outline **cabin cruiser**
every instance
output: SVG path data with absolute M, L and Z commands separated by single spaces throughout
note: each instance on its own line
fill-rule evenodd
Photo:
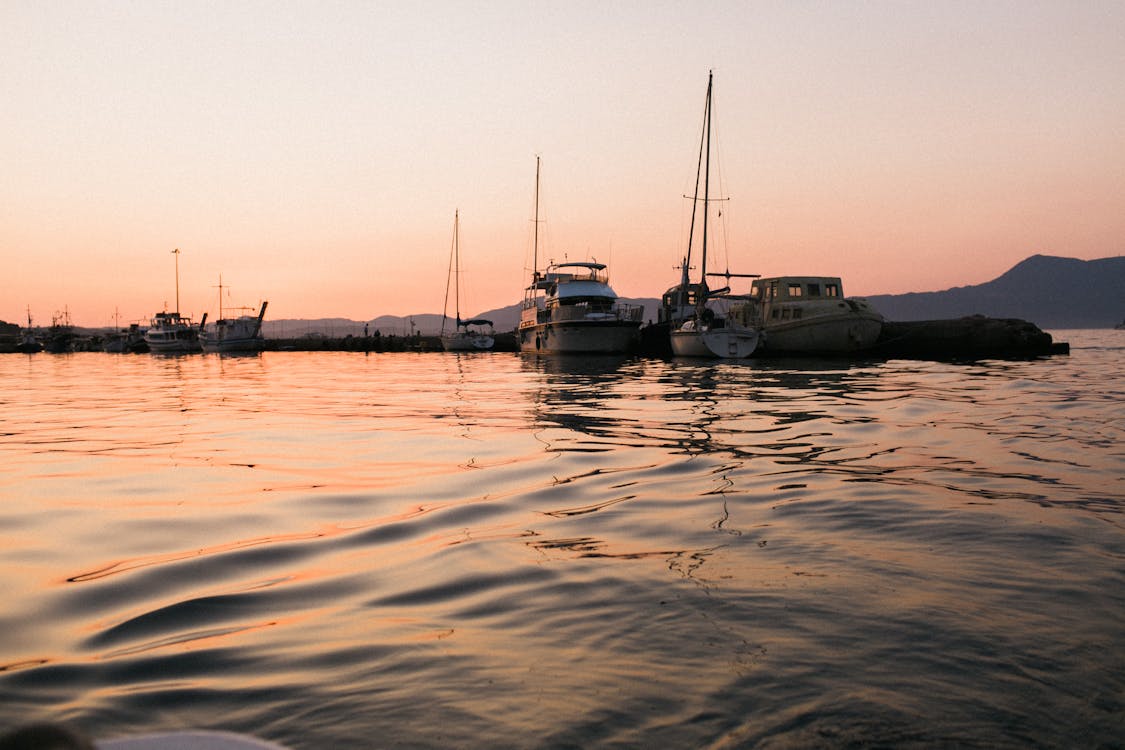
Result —
M 536 272 L 531 284 L 526 291 L 517 332 L 521 351 L 544 353 L 624 353 L 636 345 L 643 316 L 643 306 L 618 303 L 616 294 L 610 286 L 606 265 L 595 262 L 570 262 L 549 265 L 544 273 Z
M 610 286 L 606 265 L 595 262 L 569 262 L 548 264 L 545 272 L 538 271 L 539 181 L 539 160 L 537 156 L 535 196 L 534 251 L 531 282 L 525 291 L 517 333 L 520 351 L 547 354 L 574 353 L 625 353 L 633 348 L 640 340 L 639 330 L 643 319 L 643 306 L 618 303 L 616 294 Z
M 763 333 L 761 352 L 766 354 L 779 353 L 847 353 L 863 351 L 874 346 L 882 330 L 883 316 L 864 298 L 845 298 L 840 277 L 812 276 L 779 276 L 758 279 L 753 283 L 749 300 L 733 309 L 731 313 L 745 324 L 760 327 Z
M 190 353 L 202 351 L 199 339 L 199 330 L 206 322 L 206 313 L 198 329 L 189 318 L 181 315 L 177 312 L 157 312 L 151 319 L 149 327 L 144 333 L 144 341 L 152 353 Z

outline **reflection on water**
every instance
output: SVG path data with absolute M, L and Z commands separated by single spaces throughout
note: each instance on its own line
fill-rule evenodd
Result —
M 706 363 L 625 358 L 267 352 L 249 357 L 4 356 L 0 400 L 0 577 L 9 605 L 0 611 L 0 728 L 39 719 L 72 721 L 101 737 L 191 726 L 249 731 L 299 748 L 338 745 L 429 747 L 710 746 L 1111 746 L 1123 736 L 1125 661 L 1119 629 L 1125 610 L 1123 345 L 1111 332 L 1070 332 L 1071 357 L 972 364 L 787 360 Z

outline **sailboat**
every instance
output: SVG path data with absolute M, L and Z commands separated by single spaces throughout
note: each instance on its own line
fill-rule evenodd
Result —
M 619 303 L 617 295 L 610 286 L 606 265 L 595 262 L 578 262 L 550 263 L 544 272 L 538 271 L 538 253 L 539 161 L 537 157 L 535 201 L 535 224 L 532 281 L 525 291 L 517 333 L 520 351 L 548 354 L 555 353 L 625 353 L 638 341 L 643 314 L 643 306 Z
M 712 82 L 713 75 L 709 73 L 701 144 L 687 253 L 681 266 L 681 284 L 665 292 L 663 316 L 671 322 L 670 341 L 673 354 L 680 356 L 734 358 L 748 357 L 757 348 L 760 336 L 758 329 L 733 318 L 719 314 L 708 302 L 713 299 L 729 296 L 729 282 L 732 277 L 757 278 L 755 274 L 707 273 L 709 194 L 711 136 Z M 698 282 L 690 282 L 689 275 L 696 213 L 702 202 L 702 231 L 700 277 Z M 726 278 L 727 287 L 711 291 L 707 284 L 707 276 L 721 276 Z M 699 197 L 699 174 L 701 168 L 703 173 L 703 198 Z
M 199 335 L 200 344 L 204 352 L 213 353 L 240 352 L 259 352 L 264 346 L 264 340 L 261 331 L 262 323 L 268 302 L 263 300 L 257 316 L 243 314 L 237 317 L 224 317 L 222 290 L 225 288 L 220 274 L 219 281 L 219 319 L 208 328 L 202 326 Z
M 466 320 L 461 320 L 459 304 L 459 282 L 460 276 L 459 253 L 459 211 L 455 211 L 453 236 L 450 259 L 450 268 L 448 273 L 441 332 L 441 340 L 444 351 L 484 351 L 491 350 L 495 343 L 491 321 L 482 318 Z M 450 277 L 453 281 L 455 304 L 455 328 L 447 333 L 445 326 L 448 319 L 447 311 Z
M 201 348 L 199 341 L 199 331 L 188 317 L 179 314 L 179 296 L 178 259 L 180 252 L 178 248 L 171 252 L 176 256 L 176 310 L 159 312 L 151 318 L 150 325 L 144 335 L 144 339 L 153 353 L 176 353 L 199 352 Z M 206 313 L 199 327 L 201 329 L 206 320 Z

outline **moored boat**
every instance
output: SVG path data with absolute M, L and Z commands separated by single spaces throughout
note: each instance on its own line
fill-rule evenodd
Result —
M 492 321 L 481 318 L 462 320 L 459 307 L 460 291 L 459 230 L 459 211 L 455 211 L 453 237 L 443 313 L 440 335 L 442 346 L 445 351 L 489 351 L 494 347 L 495 341 Z M 451 331 L 446 331 L 446 324 L 449 319 L 447 313 L 450 279 L 453 283 L 455 302 L 455 324 Z
M 199 352 L 201 348 L 198 335 L 206 320 L 206 313 L 198 328 L 194 324 L 189 317 L 183 316 L 179 313 L 178 259 L 180 252 L 178 248 L 171 252 L 175 255 L 176 281 L 175 289 L 176 299 L 176 311 L 157 312 L 151 319 L 149 328 L 144 332 L 144 340 L 152 353 L 188 353 Z
M 152 353 L 192 353 L 201 351 L 199 340 L 199 330 L 192 321 L 176 312 L 158 312 L 152 317 L 148 328 L 144 333 L 144 341 Z
M 595 262 L 576 262 L 550 263 L 544 272 L 538 271 L 538 223 L 539 161 L 537 157 L 536 181 L 534 254 L 532 279 L 525 292 L 517 334 L 520 351 L 547 354 L 583 353 L 625 353 L 636 345 L 643 316 L 643 306 L 621 303 L 611 286 L 606 265 Z
M 27 327 L 20 331 L 18 341 L 15 346 L 16 351 L 22 353 L 36 353 L 42 351 L 43 347 L 38 335 L 33 327 L 30 307 L 27 308 Z
M 263 301 L 257 316 L 243 315 L 235 318 L 221 317 L 210 327 L 204 327 L 199 334 L 200 343 L 204 352 L 213 353 L 242 352 L 253 352 L 262 350 L 264 343 L 261 328 L 268 301 Z
M 864 298 L 845 298 L 840 277 L 814 276 L 779 276 L 758 279 L 754 283 L 749 300 L 735 311 L 735 315 L 747 323 L 761 326 L 764 334 L 762 353 L 826 354 L 859 352 L 873 347 L 878 339 L 883 325 L 883 316 Z
M 759 344 L 759 332 L 757 328 L 724 312 L 717 301 L 730 299 L 729 281 L 733 277 L 756 277 L 749 274 L 709 274 L 707 270 L 708 235 L 710 165 L 712 93 L 712 74 L 708 76 L 704 121 L 687 253 L 681 266 L 681 280 L 679 285 L 668 290 L 663 296 L 662 320 L 670 324 L 670 341 L 672 353 L 677 356 L 730 358 L 744 358 L 750 356 Z M 701 260 L 699 281 L 691 282 L 689 278 L 695 222 L 700 205 L 702 205 Z M 726 277 L 727 287 L 712 291 L 706 282 L 709 275 Z M 699 194 L 699 173 L 703 174 L 703 196 Z

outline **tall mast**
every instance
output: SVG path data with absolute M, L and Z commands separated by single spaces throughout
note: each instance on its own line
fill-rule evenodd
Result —
M 539 213 L 539 195 L 540 173 L 540 157 L 537 156 L 536 165 L 535 210 L 534 229 L 533 262 L 533 275 L 536 280 L 538 279 L 538 265 L 537 258 L 538 236 L 539 221 L 538 217 Z
M 711 128 L 712 71 L 709 71 L 709 78 L 706 99 L 706 113 L 705 117 L 706 137 L 706 154 L 704 180 L 703 223 L 702 246 L 701 279 L 706 277 L 708 214 L 709 214 L 709 171 Z
M 459 278 L 460 274 L 459 259 L 459 210 L 455 208 L 454 238 L 453 236 L 455 262 L 454 271 L 455 304 L 456 324 L 459 326 L 461 322 L 460 318 L 459 303 Z
M 179 315 L 179 292 L 178 269 L 178 257 L 180 252 L 177 248 L 172 251 L 175 256 L 175 284 L 176 306 L 176 314 Z
M 223 307 L 222 302 L 223 298 L 222 291 L 224 287 L 222 280 L 222 275 L 220 274 L 218 287 L 219 293 L 219 319 L 222 320 L 224 316 L 223 315 Z

